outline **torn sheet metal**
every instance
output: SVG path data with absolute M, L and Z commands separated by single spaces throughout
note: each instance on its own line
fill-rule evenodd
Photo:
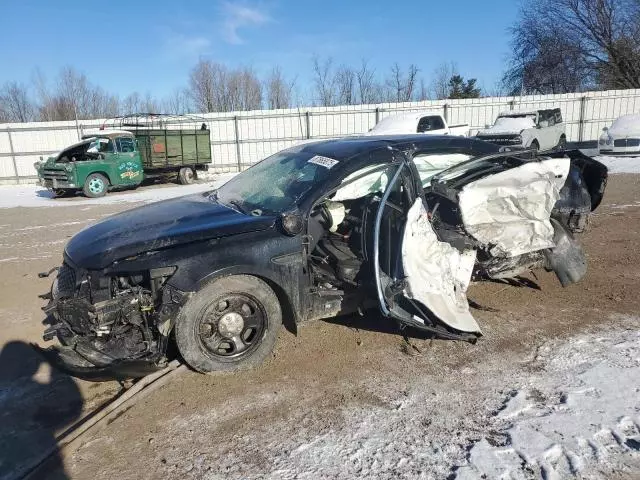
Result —
M 481 243 L 491 247 L 490 253 L 495 256 L 510 257 L 547 248 L 554 247 L 554 230 L 550 222 L 551 211 L 559 197 L 560 190 L 566 181 L 570 166 L 570 160 L 565 158 L 526 163 L 519 167 L 489 176 L 465 186 L 459 194 L 459 204 L 464 226 L 468 233 Z
M 407 286 L 406 295 L 424 305 L 439 319 L 447 325 L 457 330 L 465 332 L 480 332 L 480 328 L 470 312 L 466 295 L 477 253 L 473 249 L 462 253 L 447 243 L 439 241 L 422 202 L 419 198 L 409 210 L 402 246 L 402 260 Z

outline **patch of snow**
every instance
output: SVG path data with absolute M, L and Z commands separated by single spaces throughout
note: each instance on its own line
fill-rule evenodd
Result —
M 625 138 L 631 136 L 640 136 L 640 114 L 631 114 L 629 115 L 624 115 L 616 119 L 613 123 L 608 132 L 612 138 Z
M 518 117 L 508 116 L 499 116 L 496 120 L 493 126 L 488 129 L 481 130 L 478 135 L 496 135 L 517 134 L 526 129 L 535 128 L 535 119 L 530 116 L 522 116 Z
M 485 437 L 470 450 L 467 465 L 459 471 L 458 478 L 524 478 L 527 471 L 537 473 L 547 480 L 588 476 L 600 472 L 638 471 L 640 464 L 640 333 L 636 330 L 625 330 L 596 337 L 578 337 L 563 345 L 548 345 L 539 350 L 537 361 L 545 365 L 545 373 L 507 399 L 504 410 L 496 416 L 494 430 L 499 431 L 507 440 L 506 445 L 491 445 Z
M 316 413 L 303 402 L 283 416 L 272 417 L 223 443 L 203 440 L 203 432 L 215 432 L 222 425 L 242 424 L 258 412 L 264 416 L 279 406 L 302 400 L 298 392 L 284 384 L 267 391 L 245 395 L 241 402 L 228 402 L 224 407 L 202 414 L 182 414 L 163 422 L 169 439 L 179 437 L 190 449 L 168 447 L 157 452 L 167 476 L 178 476 L 188 468 L 190 478 L 259 478 L 298 479 L 335 478 L 403 478 L 514 479 L 605 478 L 614 473 L 632 475 L 640 470 L 640 333 L 637 329 L 638 318 L 616 318 L 619 328 L 550 341 L 538 347 L 534 359 L 518 366 L 510 358 L 496 358 L 476 364 L 473 375 L 448 369 L 437 380 L 429 376 L 413 378 L 411 384 L 402 386 L 373 377 L 358 387 L 363 400 Z M 331 399 L 332 392 L 318 394 Z
M 613 174 L 626 173 L 640 173 L 640 157 L 636 156 L 635 157 L 627 156 L 595 156 L 594 158 L 604 164 L 609 169 L 609 173 Z
M 0 186 L 0 208 L 33 207 L 73 207 L 89 205 L 101 205 L 125 203 L 148 203 L 186 195 L 208 191 L 219 187 L 235 175 L 235 173 L 215 175 L 213 181 L 183 186 L 164 186 L 142 187 L 134 191 L 117 191 L 109 193 L 103 197 L 94 199 L 83 197 L 78 197 L 70 199 L 57 199 L 46 189 L 37 185 L 10 185 Z

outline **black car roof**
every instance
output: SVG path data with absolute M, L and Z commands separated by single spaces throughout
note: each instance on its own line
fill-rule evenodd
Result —
M 306 144 L 300 150 L 336 159 L 341 161 L 349 159 L 355 156 L 383 148 L 394 148 L 402 151 L 417 150 L 431 151 L 432 150 L 446 152 L 446 151 L 467 152 L 471 154 L 487 154 L 500 151 L 498 146 L 473 138 L 454 136 L 436 136 L 420 134 L 410 135 L 370 136 L 350 137 L 328 140 Z

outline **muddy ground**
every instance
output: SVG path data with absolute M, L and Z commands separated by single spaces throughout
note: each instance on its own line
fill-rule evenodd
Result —
M 633 330 L 640 308 L 640 175 L 612 175 L 602 205 L 594 215 L 588 232 L 580 237 L 589 259 L 589 273 L 582 282 L 563 290 L 553 274 L 537 272 L 524 287 L 495 283 L 472 284 L 468 297 L 483 308 L 471 311 L 483 327 L 484 337 L 475 345 L 426 339 L 410 331 L 412 347 L 408 347 L 395 328 L 376 315 L 319 321 L 300 326 L 297 337 L 283 329 L 272 359 L 256 370 L 234 375 L 201 375 L 189 371 L 125 413 L 74 452 L 64 452 L 40 474 L 62 478 L 288 478 L 351 477 L 355 476 L 444 478 L 455 473 L 467 461 L 468 445 L 487 435 L 485 418 L 491 416 L 530 369 L 538 348 L 548 342 L 560 342 L 586 332 L 607 331 L 622 324 Z M 14 208 L 0 210 L 0 469 L 0 478 L 12 478 L 45 448 L 55 445 L 55 437 L 70 423 L 107 400 L 121 388 L 116 382 L 92 383 L 79 381 L 53 371 L 27 346 L 31 342 L 41 343 L 42 301 L 36 296 L 48 290 L 50 281 L 36 275 L 60 264 L 64 243 L 82 227 L 134 204 L 52 208 Z M 377 450 L 357 449 L 364 437 L 353 435 L 354 451 L 323 449 L 324 455 L 312 456 L 314 439 L 330 434 L 338 434 L 392 415 L 418 389 L 429 409 L 412 420 L 399 416 L 394 450 L 386 453 L 384 441 Z M 637 464 L 624 462 L 615 469 L 599 471 L 623 478 L 638 478 Z M 368 412 L 375 416 L 354 426 L 351 412 Z M 403 428 L 414 433 L 417 421 L 421 434 L 401 440 Z M 537 478 L 542 473 L 525 469 L 522 478 Z

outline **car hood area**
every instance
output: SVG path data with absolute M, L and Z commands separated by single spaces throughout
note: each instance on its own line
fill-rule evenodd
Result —
M 76 266 L 86 269 L 102 269 L 117 260 L 145 252 L 163 249 L 175 245 L 267 229 L 274 225 L 275 217 L 246 215 L 216 201 L 209 194 L 194 194 L 151 204 L 120 213 L 106 219 L 79 232 L 68 243 L 65 250 L 66 255 Z

